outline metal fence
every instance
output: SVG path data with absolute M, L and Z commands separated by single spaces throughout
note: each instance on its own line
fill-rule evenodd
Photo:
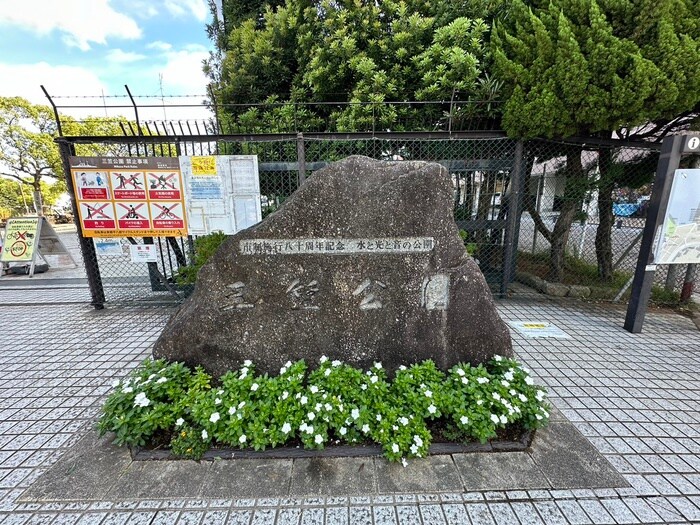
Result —
M 553 259 L 559 260 L 559 280 L 567 284 L 593 287 L 610 299 L 619 293 L 634 270 L 644 219 L 645 204 L 658 158 L 658 149 L 652 145 L 614 141 L 514 141 L 497 132 L 459 133 L 312 134 L 244 135 L 155 134 L 148 136 L 132 134 L 133 129 L 125 129 L 124 137 L 63 137 L 58 140 L 64 160 L 83 144 L 109 146 L 110 154 L 139 156 L 242 154 L 258 156 L 263 217 L 278 208 L 313 173 L 327 164 L 351 155 L 363 155 L 382 160 L 419 160 L 439 162 L 449 171 L 454 190 L 454 216 L 468 252 L 477 260 L 495 295 L 507 296 L 511 282 L 527 274 L 552 281 Z M 94 304 L 182 300 L 192 288 L 178 284 L 178 269 L 193 262 L 194 246 L 192 238 L 122 238 L 123 253 L 101 253 L 91 239 L 80 238 Z M 132 243 L 154 243 L 158 248 L 158 263 L 131 263 L 125 248 Z M 600 262 L 604 261 L 612 272 L 603 280 L 599 275 Z M 680 271 L 671 287 L 678 291 L 684 276 Z M 667 276 L 658 271 L 659 285 L 663 285 Z M 327 206 L 335 205 L 330 197 Z

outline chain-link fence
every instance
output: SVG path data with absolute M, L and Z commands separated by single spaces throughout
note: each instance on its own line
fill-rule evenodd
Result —
M 612 299 L 622 291 L 634 271 L 653 177 L 658 159 L 657 147 L 616 141 L 579 142 L 537 141 L 519 142 L 493 132 L 474 134 L 389 134 L 356 138 L 350 135 L 204 136 L 138 136 L 61 139 L 63 155 L 71 154 L 76 146 L 91 141 L 111 146 L 108 154 L 128 156 L 226 155 L 257 155 L 263 218 L 278 208 L 313 173 L 329 163 L 355 154 L 383 160 L 420 160 L 438 162 L 447 168 L 454 187 L 454 216 L 468 252 L 477 260 L 494 294 L 505 296 L 512 281 L 522 281 L 540 292 L 567 293 Z M 192 289 L 178 280 L 179 269 L 193 263 L 195 243 L 192 238 L 127 238 L 94 243 L 92 239 L 80 239 L 84 256 L 95 264 L 86 263 L 88 278 L 103 290 L 103 296 L 93 297 L 94 302 L 181 301 Z M 129 254 L 129 245 L 146 243 L 157 245 L 158 262 L 132 263 Z M 677 295 L 685 275 L 685 271 L 672 273 L 668 286 Z M 662 289 L 667 279 L 667 271 L 658 271 L 656 280 Z M 569 290 L 545 286 L 554 282 L 564 284 Z

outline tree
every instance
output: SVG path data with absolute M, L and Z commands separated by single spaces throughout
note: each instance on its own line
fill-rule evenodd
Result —
M 57 135 L 57 127 L 53 112 L 48 106 L 35 105 L 20 97 L 0 97 L 0 175 L 17 181 L 32 188 L 32 196 L 34 211 L 39 215 L 43 215 L 43 200 L 42 195 L 47 190 L 42 184 L 47 179 L 54 179 L 59 184 L 65 179 L 59 150 L 54 140 Z M 104 135 L 119 134 L 119 119 L 94 117 L 79 121 L 63 116 L 62 123 L 64 135 Z M 110 145 L 79 145 L 76 149 L 77 155 L 94 155 L 114 153 L 120 146 Z
M 492 50 L 496 75 L 508 86 L 502 123 L 509 135 L 522 138 L 611 137 L 613 133 L 632 139 L 636 132 L 667 132 L 700 108 L 700 9 L 694 0 L 643 0 L 637 1 L 597 0 L 513 0 L 507 17 L 503 18 L 492 33 Z M 552 232 L 548 232 L 551 244 L 550 278 L 561 281 L 566 240 L 584 190 L 590 184 L 581 162 L 581 148 L 566 151 L 568 177 L 565 189 L 565 202 Z M 610 232 L 612 225 L 611 192 L 615 181 L 610 172 L 614 153 L 602 148 L 599 153 L 599 213 L 601 222 L 598 229 L 596 243 L 600 275 L 607 280 L 612 276 Z
M 418 118 L 432 128 L 442 117 L 443 108 L 436 107 L 436 113 L 426 113 L 426 106 L 411 108 L 405 105 L 391 105 L 388 101 L 468 100 L 494 96 L 498 83 L 488 82 L 485 73 L 489 25 L 483 18 L 496 10 L 485 9 L 484 3 L 474 1 L 447 3 L 424 0 L 384 1 L 287 0 L 284 5 L 258 3 L 266 8 L 261 16 L 238 17 L 238 24 L 219 23 L 219 35 L 225 32 L 226 38 L 215 38 L 218 49 L 207 66 L 214 97 L 219 105 L 269 103 L 268 113 L 288 103 L 312 103 L 312 116 L 325 123 L 327 131 L 350 131 L 378 129 L 416 129 Z M 255 122 L 262 118 L 261 110 L 229 106 L 227 111 L 237 124 Z M 488 5 L 501 6 L 503 0 L 496 0 Z M 226 13 L 228 4 L 236 2 L 226 1 L 223 8 Z

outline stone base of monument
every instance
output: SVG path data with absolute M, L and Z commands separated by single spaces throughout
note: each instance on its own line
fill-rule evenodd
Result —
M 383 456 L 382 446 L 376 444 L 340 445 L 330 445 L 321 450 L 313 449 L 303 449 L 300 443 L 297 447 L 293 444 L 259 451 L 251 449 L 245 449 L 222 447 L 214 447 L 207 451 L 201 459 L 205 461 L 228 459 L 253 459 L 257 458 L 284 459 L 322 457 L 362 457 Z M 466 443 L 457 443 L 438 440 L 432 443 L 429 449 L 429 455 L 445 455 L 463 453 L 473 453 L 506 452 L 527 451 L 530 447 L 535 435 L 536 430 L 527 430 L 519 426 L 513 425 L 500 430 L 496 438 L 483 443 L 478 442 Z M 143 447 L 130 447 L 132 461 L 171 460 L 183 459 L 175 455 L 168 449 L 158 444 Z

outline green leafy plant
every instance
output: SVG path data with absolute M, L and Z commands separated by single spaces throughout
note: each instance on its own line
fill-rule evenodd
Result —
M 195 283 L 199 270 L 211 257 L 228 237 L 227 235 L 221 232 L 214 232 L 210 234 L 198 237 L 194 242 L 194 260 L 191 265 L 180 267 L 176 278 L 179 285 L 191 285 Z
M 365 371 L 323 357 L 316 369 L 309 371 L 304 360 L 285 364 L 278 375 L 257 374 L 251 360 L 221 377 L 217 385 L 201 367 L 193 371 L 178 363 L 168 364 L 163 361 L 146 361 L 124 381 L 118 381 L 106 402 L 98 426 L 101 435 L 109 431 L 116 433 L 114 443 L 121 445 L 143 445 L 159 433 L 169 435 L 173 454 L 198 460 L 210 446 L 234 446 L 259 450 L 296 442 L 307 448 L 321 449 L 330 444 L 375 442 L 382 446 L 385 457 L 393 461 L 425 456 L 433 439 L 432 430 L 443 428 L 445 436 L 464 442 L 478 440 L 484 442 L 497 436 L 498 430 L 516 423 L 529 430 L 547 424 L 549 414 L 544 389 L 535 385 L 527 370 L 511 359 L 495 356 L 490 362 L 476 366 L 459 363 L 445 374 L 430 360 L 397 369 L 391 382 L 380 362 Z

